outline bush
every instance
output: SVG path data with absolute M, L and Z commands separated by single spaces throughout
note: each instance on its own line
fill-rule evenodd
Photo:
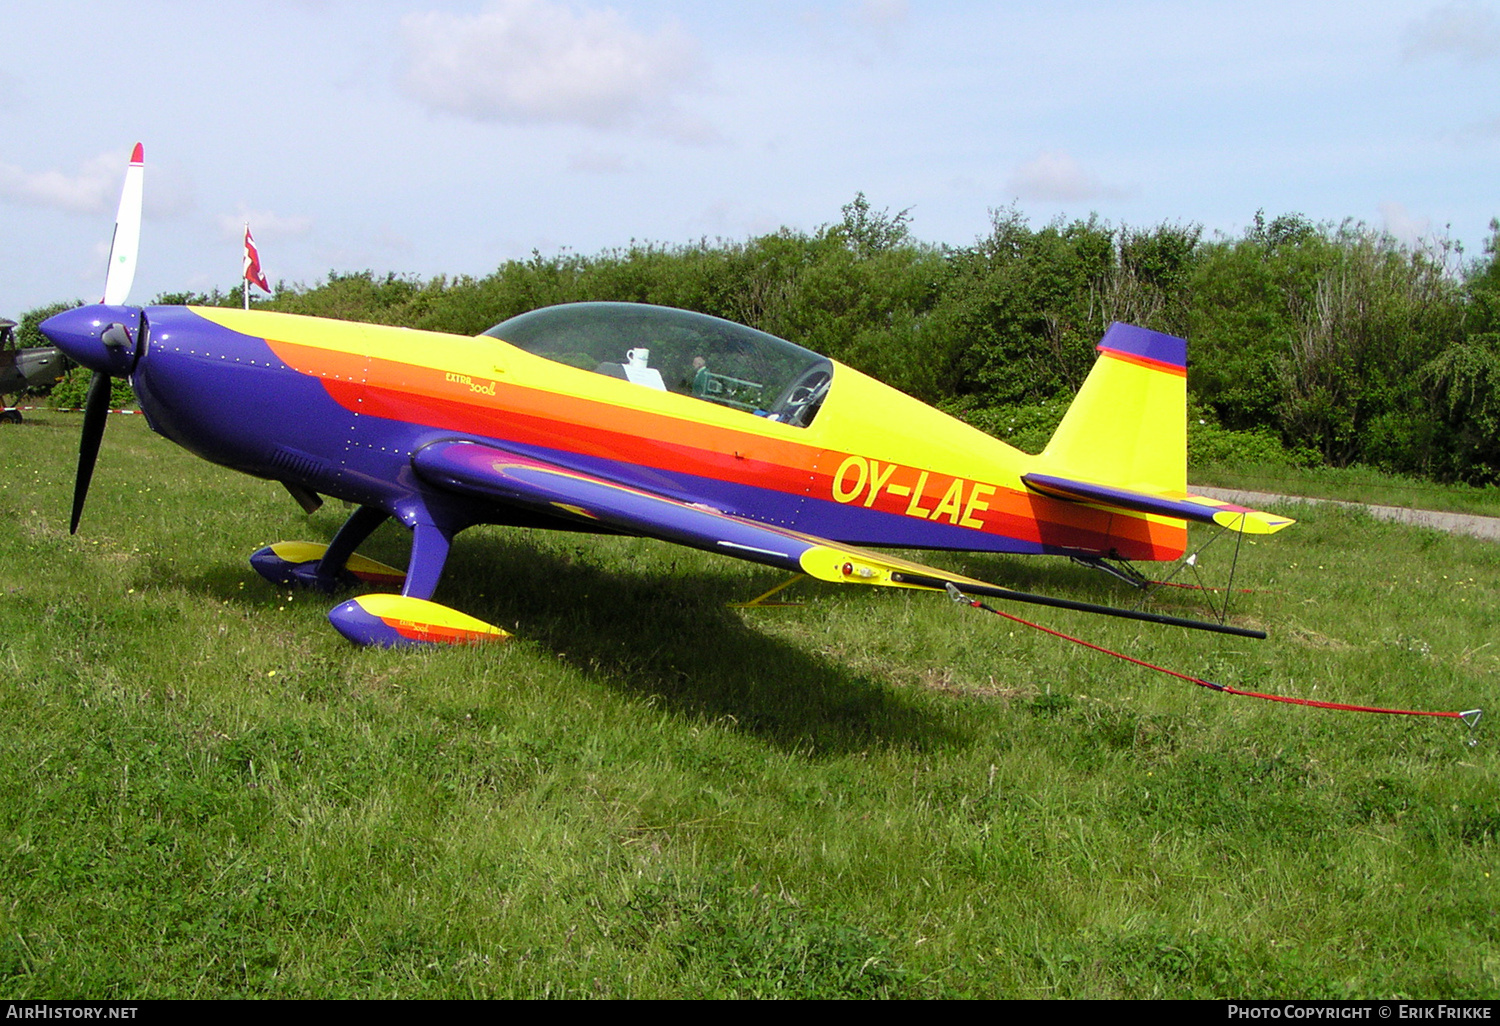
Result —
M 1189 467 L 1195 469 L 1217 464 L 1287 467 L 1312 467 L 1321 464 L 1320 454 L 1303 446 L 1288 450 L 1275 432 L 1268 428 L 1238 431 L 1222 427 L 1210 416 L 1200 411 L 1191 411 L 1188 423 L 1187 442 Z
M 83 367 L 74 366 L 52 389 L 48 404 L 55 409 L 66 410 L 83 409 L 93 372 Z M 116 378 L 111 381 L 111 408 L 138 409 L 139 405 L 127 379 Z
M 937 405 L 939 409 L 1027 453 L 1040 453 L 1052 436 L 1070 405 L 1072 397 L 1066 393 L 1040 403 L 1014 406 L 974 406 L 967 400 L 944 400 Z

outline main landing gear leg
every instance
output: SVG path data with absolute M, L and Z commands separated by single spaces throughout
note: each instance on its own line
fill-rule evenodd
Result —
M 450 533 L 431 523 L 417 523 L 414 528 L 414 536 L 408 569 L 402 592 L 403 597 L 426 600 L 434 593 L 441 577 L 451 545 Z
M 356 548 L 366 540 L 390 515 L 374 506 L 360 506 L 343 524 L 331 542 L 318 563 L 316 573 L 319 580 L 334 583 L 345 577 L 345 572 Z

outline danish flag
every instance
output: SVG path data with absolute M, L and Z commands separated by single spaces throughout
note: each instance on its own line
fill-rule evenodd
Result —
M 257 249 L 247 223 L 245 231 L 244 244 L 243 278 L 247 281 L 254 284 L 267 294 L 271 292 L 266 278 L 261 268 Z

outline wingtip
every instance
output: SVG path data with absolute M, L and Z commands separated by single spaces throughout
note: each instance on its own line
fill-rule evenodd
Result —
M 132 165 L 143 165 L 143 143 L 137 142 L 134 147 L 130 161 Z

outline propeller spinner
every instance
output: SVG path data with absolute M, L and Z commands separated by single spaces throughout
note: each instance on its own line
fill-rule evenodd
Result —
M 123 305 L 134 279 L 139 241 L 143 186 L 143 147 L 137 142 L 127 171 L 118 210 L 103 298 L 100 304 L 66 311 L 44 321 L 39 330 L 74 361 L 94 371 L 86 399 L 72 511 L 70 532 L 76 533 L 102 439 L 110 401 L 112 377 L 127 377 L 134 369 L 145 347 L 147 324 L 142 309 Z

